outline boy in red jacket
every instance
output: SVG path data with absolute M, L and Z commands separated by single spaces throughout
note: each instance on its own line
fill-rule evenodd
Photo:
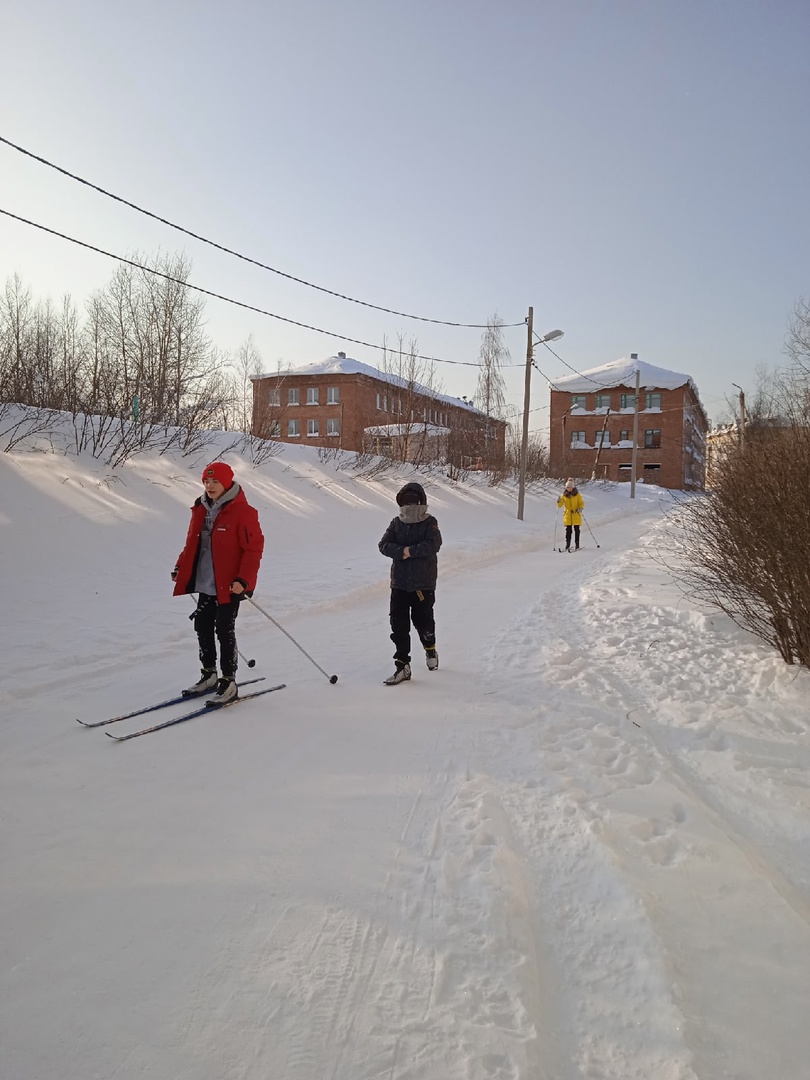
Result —
M 264 539 L 256 510 L 250 506 L 230 466 L 223 462 L 214 462 L 204 469 L 202 479 L 205 492 L 193 505 L 186 543 L 170 576 L 175 583 L 174 595 L 198 592 L 198 606 L 194 616 L 202 668 L 201 679 L 182 693 L 192 697 L 215 688 L 215 697 L 208 704 L 221 705 L 238 697 L 238 689 L 235 679 L 238 663 L 235 623 L 241 599 L 253 593 L 264 547 Z M 217 677 L 217 658 L 215 636 L 219 643 L 221 678 Z

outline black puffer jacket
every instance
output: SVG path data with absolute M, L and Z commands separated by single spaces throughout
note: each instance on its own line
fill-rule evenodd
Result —
M 407 523 L 399 516 L 391 521 L 379 544 L 380 553 L 392 560 L 391 575 L 391 587 L 408 591 L 425 590 L 435 590 L 438 570 L 437 554 L 443 543 L 437 519 L 428 513 L 423 519 L 414 523 Z M 399 494 L 417 489 L 421 494 L 420 505 L 426 505 L 426 498 L 422 486 L 411 482 Z M 409 559 L 403 559 L 404 547 L 409 547 Z M 405 513 L 412 508 L 404 506 Z

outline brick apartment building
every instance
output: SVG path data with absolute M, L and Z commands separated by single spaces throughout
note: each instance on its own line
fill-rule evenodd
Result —
M 466 468 L 502 465 L 505 454 L 505 423 L 486 416 L 464 400 L 436 393 L 413 381 L 374 368 L 338 352 L 336 356 L 292 370 L 253 377 L 253 431 L 257 436 L 285 442 L 381 454 L 418 464 L 433 461 L 449 461 Z
M 647 365 L 633 355 L 581 373 L 554 380 L 550 404 L 550 470 L 553 475 L 621 481 L 631 479 L 632 467 L 636 372 L 640 375 L 636 479 L 678 490 L 703 490 L 705 483 L 706 438 L 709 425 L 695 385 L 690 376 Z

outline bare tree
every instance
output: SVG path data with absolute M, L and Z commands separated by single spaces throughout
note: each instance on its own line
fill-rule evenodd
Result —
M 506 412 L 506 388 L 501 369 L 510 358 L 510 352 L 504 341 L 503 332 L 503 320 L 496 314 L 487 319 L 487 326 L 482 334 L 479 352 L 479 372 L 474 399 L 478 408 L 488 415 L 502 420 Z
M 198 384 L 209 378 L 218 366 L 218 359 L 203 330 L 204 302 L 185 287 L 191 267 L 185 256 L 158 255 L 148 261 L 134 256 L 143 266 L 119 265 L 105 289 L 93 296 L 88 309 L 93 375 L 91 385 L 95 394 L 102 390 L 107 400 L 96 403 L 120 415 L 130 415 L 139 425 L 164 424 L 180 425 L 190 399 L 199 400 Z M 103 370 L 107 378 L 99 379 Z
M 501 368 L 511 357 L 503 339 L 503 320 L 496 313 L 487 319 L 487 326 L 482 335 L 479 353 L 479 371 L 474 400 L 477 407 L 485 416 L 484 441 L 481 455 L 485 466 L 493 474 L 502 473 L 504 465 L 496 437 L 495 425 L 491 423 L 492 418 L 504 421 L 507 408 L 506 401 L 506 387 Z
M 810 301 L 801 298 L 796 304 L 789 322 L 789 326 L 785 344 L 785 350 L 793 365 L 810 375 Z
M 5 290 L 0 300 L 0 384 L 3 401 L 29 405 L 37 404 L 35 396 L 33 357 L 31 350 L 34 307 L 30 289 L 24 286 L 19 276 L 15 275 L 6 282 Z
M 385 425 L 396 429 L 398 435 L 388 443 L 388 456 L 394 459 L 419 463 L 431 459 L 435 453 L 435 441 L 429 437 L 432 407 L 425 400 L 432 395 L 438 396 L 441 392 L 441 385 L 432 362 L 418 356 L 418 340 L 412 338 L 406 342 L 403 334 L 398 334 L 396 347 L 390 348 L 384 338 L 383 349 L 382 370 L 391 377 L 389 392 L 383 394 L 383 411 Z
M 275 385 L 268 401 L 258 401 L 256 397 L 256 380 L 263 374 L 264 364 L 251 334 L 237 351 L 235 364 L 233 397 L 236 411 L 236 427 L 242 434 L 242 450 L 247 453 L 254 467 L 282 452 L 282 444 L 276 440 L 280 433 L 285 409 L 281 403 L 282 382 Z

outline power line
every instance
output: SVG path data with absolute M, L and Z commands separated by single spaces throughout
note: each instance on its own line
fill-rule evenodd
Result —
M 81 247 L 199 293 L 280 321 L 343 341 L 386 352 L 388 347 L 371 343 L 297 321 L 206 289 L 145 265 L 136 261 L 110 252 L 0 208 L 0 213 L 10 218 L 72 243 Z M 413 354 L 413 358 L 430 362 L 479 367 L 477 361 L 460 361 Z M 517 367 L 522 365 L 514 364 L 505 366 Z
M 538 343 L 543 345 L 564 365 L 577 375 L 596 385 L 594 386 L 608 388 L 613 385 L 615 385 L 615 382 L 611 383 L 604 383 L 592 378 L 592 377 L 579 371 L 561 357 L 545 342 L 541 340 Z M 545 375 L 542 377 L 546 378 L 550 385 L 556 390 L 561 390 Z M 535 368 L 539 371 L 541 369 Z
M 433 324 L 464 328 L 487 329 L 489 324 L 473 324 L 430 318 L 406 313 L 355 298 L 315 284 L 270 266 L 209 239 L 164 218 L 75 174 L 60 166 L 16 144 L 0 135 L 1 142 L 30 158 L 95 191 L 173 229 L 234 257 L 297 283 L 343 300 L 400 317 Z M 508 328 L 525 324 L 525 319 L 515 323 L 500 324 Z

